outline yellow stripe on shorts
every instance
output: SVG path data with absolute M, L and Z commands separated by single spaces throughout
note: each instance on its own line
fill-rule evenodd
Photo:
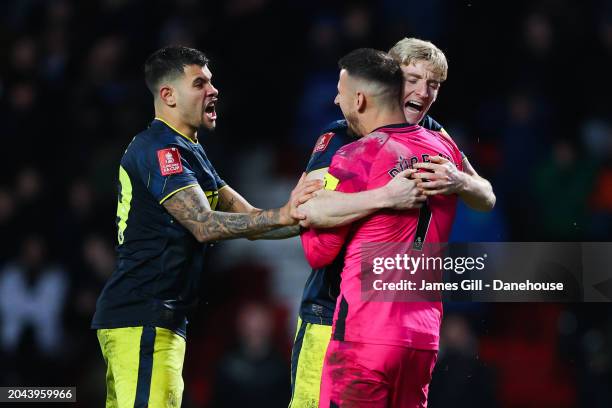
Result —
M 292 365 L 295 364 L 295 378 L 293 384 L 293 390 L 292 397 L 289 408 L 317 408 L 319 404 L 320 386 L 321 382 L 323 365 L 327 347 L 331 338 L 332 327 L 328 325 L 315 324 L 303 322 L 299 318 L 298 323 L 298 330 L 295 341 L 296 345 L 300 345 L 301 339 L 301 346 L 297 351 L 294 345 L 294 351 L 297 355 L 292 356 Z M 305 324 L 302 337 L 299 329 Z
M 128 327 L 112 329 L 98 329 L 97 335 L 107 367 L 106 379 L 107 387 L 106 408 L 132 408 L 136 406 L 165 407 L 173 408 L 181 406 L 182 395 L 184 387 L 182 376 L 182 372 L 185 350 L 185 339 L 168 329 L 148 327 Z

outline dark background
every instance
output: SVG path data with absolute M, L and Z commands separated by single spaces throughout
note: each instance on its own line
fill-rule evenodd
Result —
M 25 0 L 0 3 L 0 111 L 2 150 L 0 161 L 0 385 L 76 385 L 80 407 L 102 406 L 104 399 L 104 366 L 94 332 L 88 329 L 97 296 L 114 265 L 117 166 L 126 144 L 153 119 L 152 99 L 143 82 L 142 63 L 151 52 L 166 44 L 177 43 L 201 48 L 212 60 L 213 83 L 220 91 L 218 130 L 199 137 L 220 175 L 257 207 L 281 206 L 304 167 L 321 128 L 342 114 L 334 105 L 338 58 L 356 47 L 389 48 L 405 35 L 431 40 L 447 54 L 450 75 L 430 113 L 445 127 L 477 170 L 491 181 L 499 200 L 493 213 L 479 214 L 460 206 L 453 234 L 454 241 L 610 241 L 612 222 L 612 107 L 610 103 L 612 62 L 612 3 L 608 1 L 420 1 L 382 0 L 377 2 L 240 0 L 221 1 L 61 0 Z M 612 309 L 609 304 L 462 304 L 447 304 L 440 353 L 430 392 L 430 407 L 612 407 Z M 202 303 L 191 320 L 185 367 L 184 407 L 287 406 L 289 355 L 296 308 L 308 271 L 298 240 L 266 243 L 236 242 L 219 244 L 209 254 Z

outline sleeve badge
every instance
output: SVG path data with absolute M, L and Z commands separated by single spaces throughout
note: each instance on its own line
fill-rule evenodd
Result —
M 182 173 L 183 169 L 181 158 L 180 154 L 177 148 L 165 148 L 157 151 L 157 155 L 161 174 L 162 176 L 166 176 L 174 174 L 178 174 Z
M 313 154 L 316 153 L 320 152 L 325 151 L 328 146 L 330 141 L 334 135 L 334 133 L 333 132 L 329 132 L 320 136 L 315 145 L 313 152 Z

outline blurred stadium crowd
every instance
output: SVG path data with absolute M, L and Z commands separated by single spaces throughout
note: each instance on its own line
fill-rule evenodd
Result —
M 228 0 L 223 2 L 140 0 L 19 0 L 0 3 L 0 95 L 3 150 L 0 183 L 0 385 L 76 385 L 79 406 L 101 406 L 104 396 L 104 366 L 94 332 L 88 329 L 97 296 L 114 266 L 117 164 L 130 139 L 152 120 L 153 107 L 143 79 L 142 64 L 148 54 L 165 44 L 178 43 L 202 49 L 212 58 L 213 83 L 220 91 L 218 130 L 199 137 L 220 175 L 252 203 L 263 208 L 281 205 L 306 163 L 320 129 L 342 113 L 333 104 L 337 79 L 336 59 L 352 49 L 365 46 L 387 49 L 406 35 L 431 40 L 448 54 L 449 76 L 430 114 L 448 130 L 479 172 L 491 181 L 499 200 L 494 211 L 483 215 L 460 207 L 453 234 L 454 241 L 610 241 L 612 226 L 612 31 L 612 1 L 551 0 L 490 2 L 437 0 L 325 1 Z M 447 304 L 441 349 L 430 395 L 430 407 L 611 407 L 612 401 L 612 309 L 609 304 L 466 304 Z M 207 262 L 202 303 L 191 320 L 185 370 L 184 407 L 285 407 L 289 396 L 289 355 L 296 309 L 308 270 L 297 239 L 274 242 L 236 241 L 216 244 Z

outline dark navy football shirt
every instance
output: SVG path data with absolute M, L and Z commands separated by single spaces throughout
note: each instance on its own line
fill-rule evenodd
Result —
M 185 336 L 187 319 L 186 314 L 197 302 L 206 245 L 198 242 L 192 234 L 166 211 L 162 204 L 176 192 L 199 185 L 205 192 L 212 209 L 216 209 L 219 189 L 225 186 L 208 159 L 201 145 L 174 129 L 161 119 L 156 118 L 147 129 L 136 136 L 125 151 L 120 165 L 118 207 L 116 219 L 118 230 L 117 265 L 98 299 L 92 325 L 93 329 L 150 325 L 166 328 Z

